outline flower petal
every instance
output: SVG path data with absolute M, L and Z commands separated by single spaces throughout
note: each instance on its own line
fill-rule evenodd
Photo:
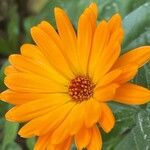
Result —
M 138 65 L 138 67 L 140 67 L 144 65 L 144 64 L 150 60 L 150 46 L 142 46 L 144 47 L 140 47 L 130 51 L 120 56 L 118 60 L 116 62 L 113 67 L 113 69 L 116 68 L 129 64 L 134 63 Z
M 80 103 L 82 104 L 76 104 L 76 105 L 71 111 L 68 115 L 60 125 L 53 133 L 51 139 L 52 137 L 52 143 L 55 144 L 61 143 L 63 140 L 64 139 L 71 134 L 75 133 L 79 131 L 83 124 L 83 115 L 82 115 L 84 111 L 83 112 L 84 108 L 85 102 Z
M 121 25 L 121 19 L 119 15 L 114 15 L 108 23 L 107 23 L 104 21 L 103 21 L 99 24 L 97 28 L 94 36 L 93 45 L 90 58 L 91 62 L 89 64 L 89 71 L 91 75 L 89 76 L 93 77 L 94 82 L 96 82 L 105 75 L 116 61 L 120 54 L 121 40 L 123 36 L 123 29 Z M 100 42 L 99 39 L 100 37 L 103 37 Z
M 56 93 L 58 94 L 50 94 L 46 97 L 38 100 L 29 102 L 19 106 L 14 107 L 10 110 L 7 112 L 6 116 L 7 120 L 22 122 L 23 121 L 27 121 L 40 116 L 45 114 L 46 113 L 47 113 L 53 109 L 57 106 L 62 105 L 70 100 L 70 97 L 66 94 L 60 94 Z M 25 117 L 22 117 L 23 116 Z
M 96 126 L 95 125 L 92 129 L 92 134 L 90 143 L 87 147 L 88 150 L 101 150 L 102 146 L 102 138 L 100 132 Z
M 69 125 L 71 127 L 69 131 L 71 135 L 73 135 L 79 131 L 83 124 L 84 120 L 85 107 L 85 103 L 87 102 L 82 102 L 82 103 L 76 106 L 72 111 L 69 117 L 68 115 L 69 120 L 70 118 Z M 73 116 L 75 117 L 72 117 Z
M 68 90 L 67 86 L 57 83 L 49 79 L 44 78 L 38 75 L 37 75 L 30 73 L 18 73 L 14 74 L 11 74 L 6 77 L 4 82 L 11 90 L 21 92 L 33 92 L 44 93 L 61 92 L 67 92 Z
M 98 13 L 97 5 L 95 3 L 91 3 L 89 7 L 86 9 L 85 10 L 83 13 L 83 14 L 87 15 L 91 24 L 93 33 L 94 33 L 95 30 L 97 25 L 96 25 Z
M 114 100 L 115 101 L 126 104 L 130 104 L 130 105 L 134 104 L 134 105 L 147 103 L 148 102 L 150 101 L 150 90 L 147 89 L 140 86 L 129 83 L 127 83 L 123 85 L 118 88 L 115 95 Z
M 43 77 L 48 79 L 48 78 L 59 83 L 59 82 L 65 85 L 65 84 L 67 85 L 68 84 L 68 80 L 63 76 L 51 67 L 50 64 L 37 60 L 36 61 L 20 55 L 14 54 L 13 56 L 12 54 L 9 58 L 10 63 L 18 70 L 24 72 L 30 73 L 37 74 Z
M 90 77 L 93 77 L 93 74 L 98 60 L 100 55 L 101 55 L 102 52 L 105 44 L 105 42 L 108 38 L 108 32 L 109 34 L 108 30 L 107 23 L 106 21 L 101 21 L 103 22 L 100 22 L 95 31 L 92 44 L 92 47 L 89 60 L 88 72 Z M 99 38 L 102 37 L 104 38 L 101 38 L 101 42 Z
M 103 103 L 104 104 L 100 104 L 102 105 L 101 116 L 99 122 L 100 126 L 102 127 L 104 131 L 108 133 L 108 131 L 109 133 L 114 126 L 115 124 L 115 119 L 113 114 L 111 110 L 108 106 L 107 104 Z
M 21 51 L 21 55 L 31 59 L 33 60 L 37 60 L 35 61 L 39 60 L 45 63 L 49 63 L 48 62 L 45 56 L 43 55 L 38 46 L 31 44 L 23 44 L 20 49 Z
M 115 94 L 116 90 L 119 86 L 119 85 L 114 83 L 114 84 L 107 85 L 102 87 L 99 87 L 95 89 L 93 97 L 99 102 L 104 102 L 112 100 Z
M 57 42 L 58 49 L 59 47 L 61 51 L 63 48 L 62 44 L 63 44 L 58 34 L 51 24 L 45 21 L 43 21 L 39 24 L 38 25 L 38 26 L 41 30 L 45 32 L 45 34 L 47 34 L 56 44 Z
M 124 32 L 123 34 L 122 21 L 121 16 L 118 14 L 116 14 L 112 16 L 108 22 L 108 25 L 111 33 L 112 32 L 113 33 L 114 31 L 114 33 L 118 30 L 120 30 L 120 34 L 118 34 L 117 41 L 118 39 L 119 43 L 121 43 L 123 38 Z
M 23 137 L 28 137 L 37 136 L 35 135 L 40 136 L 46 134 L 50 132 L 52 133 L 55 130 L 63 123 L 64 119 L 66 119 L 67 115 L 68 115 L 75 105 L 76 104 L 71 102 L 67 103 L 67 102 L 65 103 L 60 105 L 46 113 L 42 116 L 36 118 L 27 123 L 25 126 L 23 126 L 19 132 L 19 136 L 20 135 Z M 62 140 L 63 142 L 63 139 Z
M 96 19 L 98 15 L 98 11 L 97 4 L 95 3 L 91 3 L 89 7 L 91 10 L 92 8 L 92 10 L 94 13 Z
M 113 70 L 108 73 L 101 79 L 99 81 L 96 86 L 96 88 L 106 85 L 112 83 L 115 79 L 121 75 L 122 71 L 121 69 L 116 69 L 114 70 Z
M 77 43 L 77 39 L 76 34 L 72 25 L 69 18 L 65 12 L 65 11 L 59 8 L 55 8 L 55 16 L 58 32 L 63 43 L 64 47 L 62 50 L 65 55 L 69 60 L 69 62 L 73 65 L 74 69 L 76 69 L 75 73 L 76 71 L 77 73 L 78 69 L 77 67 L 79 67 L 77 56 L 77 49 L 76 51 Z M 63 24 L 62 22 L 63 20 Z
M 34 40 L 40 48 L 41 52 L 42 52 L 53 67 L 55 68 L 61 73 L 65 76 L 72 79 L 74 76 L 72 70 L 71 72 L 71 67 L 67 61 L 64 57 L 56 42 L 55 42 L 51 36 L 49 36 L 42 30 L 38 27 L 33 27 L 31 30 L 31 34 Z
M 116 69 L 119 69 L 123 72 L 113 81 L 120 84 L 121 84 L 125 83 L 129 81 L 134 78 L 134 77 L 137 73 L 138 69 L 138 65 L 134 64 L 130 64 L 123 66 Z
M 85 121 L 85 126 L 88 128 L 92 126 L 97 122 L 99 117 L 100 117 L 101 113 L 101 106 L 99 102 L 92 98 L 91 99 L 87 101 L 85 108 L 85 117 L 84 115 Z
M 6 75 L 8 75 L 14 73 L 18 73 L 18 70 L 11 65 L 10 65 L 6 67 L 5 66 L 4 73 Z
M 46 150 L 48 146 L 49 142 L 49 139 L 51 135 L 49 134 L 48 134 L 38 137 L 38 139 L 34 147 L 34 150 Z
M 94 70 L 93 81 L 95 83 L 97 83 L 99 80 L 100 79 L 107 73 L 119 56 L 120 54 L 120 44 L 118 42 L 114 42 L 112 39 L 108 44 L 107 47 L 104 48 L 102 53 L 99 57 L 96 67 L 95 72 Z
M 50 140 L 50 138 L 51 134 L 47 134 L 43 136 L 41 136 L 39 137 L 34 148 L 34 150 L 69 150 L 71 148 L 72 138 L 73 137 L 69 137 L 62 142 L 61 144 L 57 145 L 53 145 Z
M 65 139 L 65 141 L 58 145 L 56 145 L 56 150 L 70 150 L 71 149 L 71 145 L 73 140 L 72 141 L 72 137 L 67 137 L 69 138 Z M 51 150 L 50 148 L 49 150 Z
M 89 15 L 86 14 L 86 11 L 91 11 L 88 9 L 86 9 L 84 13 L 80 16 L 78 23 L 77 36 L 77 49 L 78 57 L 80 68 L 81 68 L 80 73 L 85 74 L 87 73 L 88 60 L 90 52 L 92 40 L 92 34 L 93 34 L 92 30 L 92 26 L 89 20 Z
M 39 99 L 43 99 L 49 95 L 49 94 L 33 93 L 26 93 L 16 92 L 9 90 L 7 90 L 3 92 L 0 94 L 0 96 L 2 100 L 11 104 L 18 105 L 23 104 L 27 102 Z
M 90 128 L 86 128 L 84 125 L 80 130 L 75 136 L 75 142 L 77 146 L 78 149 L 81 150 L 84 148 L 86 148 L 90 141 L 91 137 L 91 133 L 92 133 Z

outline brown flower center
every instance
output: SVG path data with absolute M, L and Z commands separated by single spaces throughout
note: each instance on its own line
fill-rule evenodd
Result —
M 69 87 L 69 94 L 72 98 L 74 100 L 80 102 L 84 100 L 88 100 L 93 94 L 94 85 L 88 77 L 84 76 L 77 76 L 75 79 L 71 80 Z

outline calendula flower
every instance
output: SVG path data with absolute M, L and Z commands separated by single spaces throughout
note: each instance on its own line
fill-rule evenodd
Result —
M 124 104 L 144 104 L 150 100 L 150 90 L 140 86 L 133 84 L 129 82 L 136 74 L 139 68 L 147 62 L 150 58 L 150 47 L 146 46 L 140 47 L 120 56 L 121 44 L 123 37 L 123 31 L 121 18 L 118 13 L 112 17 L 109 21 L 102 21 L 96 24 L 97 18 L 97 6 L 93 2 L 81 15 L 78 22 L 77 33 L 75 31 L 69 19 L 64 11 L 59 8 L 55 8 L 55 16 L 58 34 L 50 24 L 44 21 L 31 29 L 31 34 L 36 45 L 28 44 L 24 44 L 21 48 L 21 54 L 12 55 L 8 58 L 11 65 L 5 69 L 6 78 L 5 83 L 8 89 L 1 94 L 1 98 L 5 101 L 15 106 L 6 113 L 6 119 L 15 122 L 27 122 L 19 131 L 19 135 L 26 138 L 37 136 L 38 138 L 34 150 L 69 150 L 74 141 L 78 149 L 87 148 L 87 150 L 100 150 L 102 146 L 102 142 L 101 135 L 98 128 L 100 127 L 106 132 L 110 132 L 115 124 L 115 119 L 113 114 L 107 103 L 112 100 Z

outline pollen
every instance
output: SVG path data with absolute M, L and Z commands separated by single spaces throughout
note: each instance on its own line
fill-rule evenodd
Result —
M 72 98 L 74 100 L 78 102 L 80 102 L 84 100 L 88 100 L 91 96 L 92 98 L 93 93 L 94 85 L 90 79 L 89 77 L 83 76 L 78 76 L 72 80 L 71 81 L 69 87 L 69 94 Z

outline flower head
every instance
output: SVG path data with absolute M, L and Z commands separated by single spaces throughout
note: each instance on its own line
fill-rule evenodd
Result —
M 48 22 L 44 21 L 31 29 L 31 34 L 36 45 L 30 44 L 24 44 L 21 48 L 21 54 L 16 54 L 9 57 L 10 66 L 5 69 L 6 78 L 5 83 L 9 89 L 1 93 L 1 97 L 4 101 L 16 105 L 6 113 L 6 120 L 17 122 L 27 122 L 18 133 L 23 137 L 28 138 L 34 136 L 38 136 L 38 140 L 35 146 L 35 150 L 66 150 L 70 149 L 71 144 L 74 140 L 79 150 L 86 147 L 89 150 L 97 150 L 101 149 L 102 143 L 101 135 L 98 129 L 98 125 L 106 132 L 110 132 L 115 124 L 115 119 L 113 114 L 107 103 L 112 100 L 124 104 L 144 104 L 150 100 L 150 90 L 133 84 L 129 82 L 136 74 L 139 68 L 150 59 L 150 47 L 146 46 L 140 47 L 120 56 L 121 44 L 123 37 L 123 31 L 121 18 L 119 14 L 114 15 L 109 21 L 103 20 L 97 24 L 97 6 L 93 2 L 82 14 L 79 18 L 77 32 L 76 33 L 66 13 L 61 8 L 55 8 L 55 16 L 58 33 L 55 30 Z

